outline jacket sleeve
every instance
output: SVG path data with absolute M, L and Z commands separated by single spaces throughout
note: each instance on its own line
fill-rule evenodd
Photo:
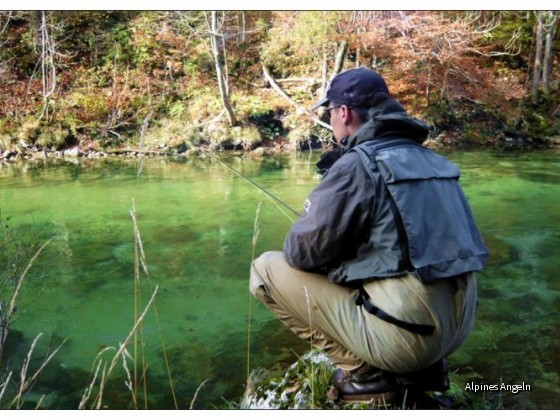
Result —
M 367 225 L 374 198 L 371 178 L 368 175 L 357 153 L 347 153 L 334 164 L 317 187 L 311 193 L 305 202 L 304 213 L 292 226 L 286 237 L 283 250 L 285 258 L 290 265 L 302 270 L 326 273 L 339 265 L 343 261 L 354 257 L 363 235 L 369 233 Z

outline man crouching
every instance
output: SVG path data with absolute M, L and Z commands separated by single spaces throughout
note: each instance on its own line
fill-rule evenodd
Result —
M 250 289 L 291 331 L 328 354 L 335 366 L 333 384 L 343 401 L 390 401 L 406 389 L 412 392 L 443 391 L 449 388 L 445 358 L 462 344 L 473 327 L 477 300 L 475 272 L 483 270 L 488 253 L 459 182 L 460 170 L 442 156 L 422 146 L 429 131 L 425 124 L 409 116 L 400 103 L 391 97 L 384 79 L 375 71 L 362 67 L 343 72 L 333 79 L 326 96 L 311 108 L 325 107 L 338 147 L 318 163 L 324 177 L 307 198 L 302 216 L 293 225 L 287 235 L 282 252 L 266 252 L 254 261 L 251 268 Z

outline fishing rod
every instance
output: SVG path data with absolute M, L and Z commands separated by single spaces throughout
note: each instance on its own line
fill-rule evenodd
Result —
M 287 204 L 270 192 L 266 190 L 266 189 L 244 175 L 240 172 L 229 165 L 219 158 L 213 153 L 210 155 L 217 161 L 229 170 L 240 177 L 247 182 L 256 188 L 264 193 L 276 203 L 278 203 L 298 217 L 302 215 Z

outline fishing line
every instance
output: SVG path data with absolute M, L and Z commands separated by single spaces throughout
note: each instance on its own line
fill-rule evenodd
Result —
M 273 200 L 273 202 L 283 214 L 287 216 L 292 222 L 294 221 L 282 208 L 278 207 L 278 204 L 281 204 L 284 208 L 288 210 L 298 217 L 302 215 L 296 211 L 280 199 L 273 194 L 268 191 L 263 187 L 259 185 L 223 161 L 214 154 L 210 154 L 214 159 L 228 169 L 259 190 L 265 193 L 268 197 L 268 198 Z

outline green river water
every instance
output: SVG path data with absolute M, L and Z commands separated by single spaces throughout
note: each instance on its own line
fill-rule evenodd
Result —
M 28 399 L 30 407 L 44 395 L 41 407 L 75 409 L 92 378 L 91 369 L 100 350 L 106 359 L 130 331 L 134 323 L 135 289 L 145 305 L 153 287 L 158 286 L 156 299 L 143 324 L 149 408 L 174 408 L 174 404 L 166 372 L 164 353 L 170 368 L 179 408 L 189 408 L 197 389 L 201 387 L 192 407 L 201 409 L 224 408 L 242 396 L 247 372 L 248 327 L 250 322 L 250 368 L 284 369 L 310 348 L 291 335 L 265 308 L 248 295 L 248 274 L 252 255 L 280 247 L 291 222 L 265 195 L 209 157 L 175 158 L 58 161 L 13 163 L 0 166 L 0 216 L 19 232 L 35 231 L 39 240 L 57 236 L 35 262 L 23 288 L 18 311 L 3 357 L 14 370 L 21 363 L 35 337 L 42 332 L 31 365 L 40 364 L 49 348 L 67 340 L 49 364 Z M 471 393 L 479 406 L 514 408 L 559 408 L 560 394 L 560 207 L 560 153 L 552 151 L 517 154 L 485 151 L 447 152 L 450 159 L 461 167 L 463 185 L 491 253 L 487 269 L 479 275 L 479 309 L 476 326 L 466 343 L 449 360 L 455 384 L 463 390 L 467 384 L 530 384 L 531 392 Z M 257 158 L 231 154 L 219 155 L 227 162 L 299 211 L 310 189 L 319 182 L 313 168 L 319 153 Z M 131 399 L 119 364 L 105 392 L 104 407 L 129 409 Z M 135 243 L 131 213 L 134 204 L 149 276 L 140 276 L 140 288 L 135 287 Z M 260 201 L 259 234 L 255 251 L 252 245 L 256 211 Z

